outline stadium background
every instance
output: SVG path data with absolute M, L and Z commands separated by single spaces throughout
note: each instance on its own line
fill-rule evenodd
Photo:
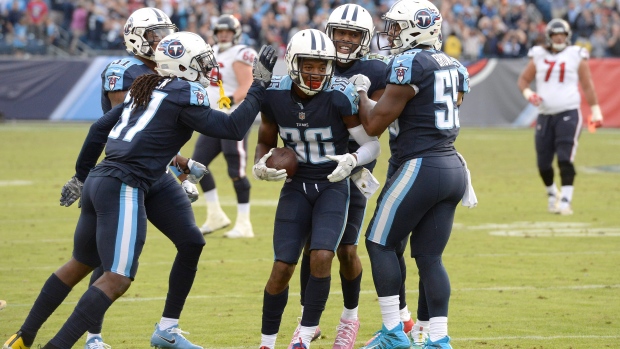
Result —
M 348 1 L 336 0 L 234 0 L 0 0 L 0 120 L 54 120 L 83 121 L 96 120 L 100 115 L 100 73 L 110 60 L 127 54 L 123 49 L 122 28 L 127 18 L 135 9 L 145 6 L 158 7 L 168 14 L 179 29 L 197 32 L 213 45 L 212 26 L 220 14 L 233 14 L 241 20 L 243 31 L 241 42 L 258 48 L 263 44 L 270 44 L 280 48 L 281 57 L 289 37 L 299 30 L 307 28 L 323 29 L 332 9 Z M 551 18 L 562 17 L 570 23 L 573 30 L 572 42 L 587 48 L 593 58 L 589 63 L 605 119 L 605 127 L 620 127 L 620 116 L 617 112 L 620 101 L 612 97 L 610 87 L 620 76 L 620 44 L 620 0 L 434 0 L 443 15 L 444 51 L 467 65 L 471 75 L 472 92 L 461 109 L 461 125 L 466 126 L 531 126 L 537 110 L 523 99 L 516 85 L 518 75 L 526 63 L 526 55 L 529 48 L 545 41 L 544 26 Z M 361 4 L 374 16 L 376 29 L 384 29 L 380 16 L 393 4 L 394 0 L 360 0 L 349 2 Z M 277 75 L 286 73 L 284 62 L 281 58 L 276 69 Z M 372 40 L 373 52 L 388 53 L 378 50 L 376 40 Z M 583 101 L 582 112 L 589 116 L 590 110 Z

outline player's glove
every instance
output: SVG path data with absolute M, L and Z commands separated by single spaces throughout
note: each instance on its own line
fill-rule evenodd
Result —
M 276 51 L 272 46 L 268 45 L 263 45 L 258 55 L 254 60 L 252 73 L 254 81 L 258 81 L 262 86 L 266 87 L 270 84 L 272 76 L 273 69 L 277 60 L 277 55 Z
M 367 93 L 371 85 L 369 78 L 362 74 L 355 74 L 348 79 L 351 83 L 355 85 L 356 91 L 359 92 L 363 91 Z
M 526 87 L 523 91 L 523 95 L 526 100 L 533 105 L 538 107 L 542 102 L 542 98 L 536 93 L 530 89 Z
M 74 176 L 63 186 L 61 192 L 60 205 L 67 207 L 71 206 L 75 201 L 81 198 L 82 189 L 84 184 Z M 81 208 L 81 199 L 77 206 Z
M 603 121 L 603 117 L 599 104 L 591 106 L 591 108 L 592 114 L 590 118 L 590 123 L 593 127 L 597 128 L 602 126 Z
M 287 174 L 285 169 L 277 170 L 274 168 L 270 168 L 266 166 L 266 162 L 268 158 L 272 155 L 274 148 L 273 148 L 267 153 L 253 166 L 252 171 L 255 179 L 261 180 L 272 181 L 281 181 L 286 179 Z
M 182 187 L 185 191 L 189 199 L 192 203 L 196 201 L 198 199 L 199 195 L 196 185 L 191 182 L 187 179 L 182 182 Z
M 198 162 L 191 159 L 188 159 L 188 161 L 187 166 L 189 171 L 188 175 L 186 179 L 187 180 L 194 184 L 196 184 L 202 179 L 204 175 L 208 173 L 208 169 L 202 164 Z
M 349 176 L 352 170 L 356 167 L 357 163 L 356 157 L 349 153 L 342 155 L 337 155 L 333 156 L 329 155 L 325 156 L 330 160 L 338 162 L 338 166 L 336 168 L 331 174 L 327 176 L 330 182 L 337 182 L 342 180 Z

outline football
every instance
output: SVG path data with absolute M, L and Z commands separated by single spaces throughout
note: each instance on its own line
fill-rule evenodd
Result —
M 289 148 L 284 147 L 282 148 L 275 148 L 271 155 L 266 162 L 266 166 L 270 168 L 274 168 L 278 170 L 285 169 L 288 177 L 292 177 L 296 173 L 298 166 L 298 162 L 296 154 L 293 150 Z

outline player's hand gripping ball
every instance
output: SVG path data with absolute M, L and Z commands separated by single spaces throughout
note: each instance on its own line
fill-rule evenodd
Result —
M 298 162 L 296 154 L 293 150 L 289 148 L 284 147 L 282 148 L 275 148 L 272 153 L 272 155 L 268 158 L 266 162 L 266 166 L 270 168 L 274 168 L 278 170 L 285 169 L 288 177 L 292 177 L 296 172 L 298 168 Z

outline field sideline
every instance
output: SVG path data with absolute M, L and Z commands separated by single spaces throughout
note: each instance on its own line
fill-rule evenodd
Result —
M 523 348 L 566 349 L 589 348 L 620 348 L 620 167 L 620 130 L 599 130 L 596 134 L 582 133 L 576 160 L 577 175 L 572 216 L 562 217 L 546 213 L 546 195 L 536 170 L 532 129 L 497 129 L 463 128 L 455 146 L 467 159 L 480 206 L 472 210 L 459 206 L 451 240 L 444 255 L 444 262 L 451 278 L 452 290 L 449 319 L 449 331 L 454 349 L 485 348 L 510 349 Z M 77 205 L 67 208 L 59 206 L 60 188 L 74 173 L 75 161 L 89 125 L 84 123 L 8 123 L 0 123 L 0 158 L 3 162 L 0 181 L 0 299 L 7 301 L 7 307 L 0 311 L 0 344 L 19 329 L 46 278 L 71 256 L 73 233 L 79 212 Z M 275 209 L 281 184 L 257 181 L 252 178 L 252 218 L 256 239 L 230 240 L 222 238 L 223 229 L 209 236 L 199 264 L 198 274 L 179 324 L 191 341 L 206 348 L 257 348 L 260 343 L 262 295 L 272 264 L 271 239 Z M 136 280 L 125 295 L 108 310 L 103 330 L 104 341 L 116 349 L 148 348 L 154 324 L 160 319 L 167 290 L 167 278 L 175 252 L 174 246 L 151 225 Z M 364 267 L 360 305 L 361 326 L 356 347 L 360 347 L 382 325 L 366 251 L 362 242 L 359 251 Z M 312 349 L 331 348 L 342 306 L 338 267 L 336 260 L 333 268 L 331 294 L 321 322 L 324 337 L 312 344 Z M 42 328 L 32 348 L 45 344 L 64 322 L 87 286 L 83 280 Z M 276 348 L 286 348 L 300 315 L 298 273 L 290 285 L 289 302 L 284 316 Z M 221 156 L 211 165 L 225 210 L 233 220 L 236 215 L 235 196 Z M 418 280 L 414 260 L 408 259 L 408 303 L 415 316 Z M 383 185 L 389 152 L 385 135 L 382 139 L 383 150 L 375 174 Z M 206 210 L 202 195 L 194 207 L 198 226 L 204 222 Z M 257 131 L 253 128 L 248 151 L 252 164 Z M 368 203 L 366 225 L 375 207 L 376 193 Z M 187 156 L 192 155 L 196 134 L 181 153 Z M 73 348 L 84 348 L 82 338 Z

